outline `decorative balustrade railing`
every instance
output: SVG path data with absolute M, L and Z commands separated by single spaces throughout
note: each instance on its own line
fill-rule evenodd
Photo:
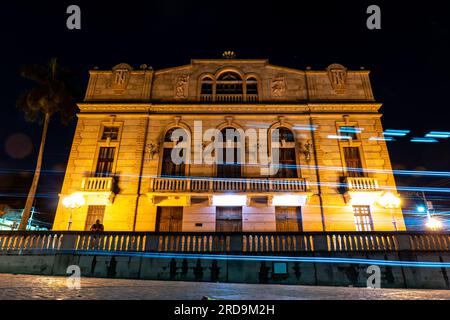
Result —
M 378 180 L 374 178 L 360 177 L 347 177 L 346 180 L 347 189 L 350 191 L 372 191 L 379 190 L 379 187 Z
M 87 177 L 82 180 L 82 182 L 81 189 L 84 191 L 97 192 L 112 191 L 114 182 L 113 177 Z
M 244 102 L 251 103 L 255 103 L 259 101 L 259 97 L 258 94 L 247 94 L 244 98 L 244 94 L 218 94 L 214 95 L 210 94 L 203 94 L 201 95 L 200 96 L 200 101 L 203 102 L 212 102 L 233 103 L 240 103 Z
M 150 185 L 150 191 L 155 192 L 227 192 L 231 191 L 238 192 L 307 192 L 307 184 L 305 179 L 297 178 L 275 179 L 253 178 L 241 178 L 237 179 L 225 178 L 195 177 L 178 177 L 176 178 L 152 178 Z
M 270 232 L 214 233 L 210 232 L 200 233 L 116 232 L 104 232 L 100 233 L 67 231 L 60 232 L 56 231 L 14 232 L 0 231 L 0 254 L 54 253 L 61 252 L 67 253 L 80 252 L 166 252 L 185 253 L 260 254 L 265 255 L 282 253 L 287 254 L 292 254 L 314 252 L 342 253 L 349 252 L 387 252 L 410 251 L 450 251 L 450 233 L 387 232 L 302 232 L 282 233 Z

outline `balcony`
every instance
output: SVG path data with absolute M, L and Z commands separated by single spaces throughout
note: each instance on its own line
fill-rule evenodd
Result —
M 114 181 L 112 177 L 87 177 L 89 178 L 84 178 L 82 181 L 82 185 L 81 189 L 84 191 L 91 192 L 99 192 L 112 191 Z
M 288 253 L 292 254 L 310 252 L 331 253 L 335 252 L 342 253 L 396 252 L 400 251 L 411 252 L 450 252 L 450 232 L 437 232 L 432 234 L 421 232 L 256 232 L 229 233 L 211 232 L 196 233 L 192 232 L 161 233 L 155 232 L 103 232 L 99 233 L 87 232 L 48 231 L 22 232 L 0 231 L 0 254 L 10 254 L 16 252 L 21 254 L 38 253 L 46 254 L 66 250 L 75 251 L 96 250 L 104 252 L 168 252 L 191 253 L 230 253 L 271 255 L 275 253 Z
M 374 178 L 360 177 L 347 177 L 346 180 L 346 187 L 348 191 L 378 191 L 379 187 L 378 180 Z
M 114 190 L 115 182 L 113 177 L 87 177 L 83 179 L 81 185 L 81 192 L 85 198 L 88 205 L 106 205 L 111 204 L 114 198 L 115 194 Z
M 262 178 L 241 178 L 237 179 L 231 178 L 192 177 L 179 177 L 177 178 L 152 178 L 150 184 L 150 192 L 174 193 L 218 193 L 225 192 L 248 193 L 275 193 L 280 192 L 299 193 L 303 193 L 307 192 L 307 184 L 305 180 L 300 178 L 287 179 L 280 179 L 276 178 L 272 179 Z
M 200 101 L 203 102 L 210 102 L 231 103 L 240 103 L 245 102 L 252 103 L 256 103 L 260 100 L 258 94 L 247 94 L 244 98 L 244 94 L 219 94 L 215 95 L 209 94 L 202 94 L 200 97 Z
M 344 195 L 347 201 L 353 205 L 373 205 L 377 199 L 378 199 L 382 192 L 379 186 L 378 180 L 374 178 L 362 177 L 346 177 L 345 182 L 345 187 L 346 191 Z

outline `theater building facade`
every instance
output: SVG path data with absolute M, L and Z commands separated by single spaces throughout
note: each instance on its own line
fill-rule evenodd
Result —
M 381 123 L 380 104 L 374 100 L 368 70 L 347 70 L 343 65 L 333 64 L 320 70 L 301 70 L 273 65 L 263 59 L 225 59 L 193 59 L 190 64 L 156 71 L 145 64 L 136 69 L 127 64 L 118 64 L 110 70 L 91 70 L 84 102 L 78 104 L 80 110 L 53 228 L 57 230 L 88 230 L 97 219 L 103 223 L 106 231 L 213 232 L 267 231 L 272 232 L 317 231 L 381 231 L 406 230 Z M 83 200 L 77 206 L 66 207 L 63 200 L 74 195 Z M 208 131 L 223 133 L 223 139 L 219 139 Z M 174 161 L 174 150 L 180 155 L 183 161 Z M 251 132 L 257 132 L 257 143 L 252 140 Z M 233 150 L 231 158 L 224 156 Z

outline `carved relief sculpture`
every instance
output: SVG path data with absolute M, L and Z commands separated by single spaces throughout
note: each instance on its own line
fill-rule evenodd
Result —
M 284 77 L 278 77 L 271 80 L 271 95 L 274 97 L 283 97 L 285 94 L 286 86 Z
M 178 76 L 176 80 L 175 91 L 175 99 L 183 99 L 187 98 L 188 84 L 188 76 L 186 75 L 180 75 L 182 76 Z
M 128 64 L 123 63 L 118 65 L 117 65 L 113 68 L 112 79 L 112 87 L 115 92 L 119 94 L 123 93 L 126 89 L 129 81 L 130 75 L 130 73 L 132 69 Z
M 311 158 L 311 149 L 312 145 L 310 141 L 311 140 L 307 140 L 306 142 L 301 149 L 301 151 L 304 155 L 306 161 L 309 162 Z
M 332 87 L 337 94 L 344 94 L 345 92 L 346 83 L 347 75 L 347 69 L 343 66 L 339 64 L 332 64 L 327 68 L 329 80 L 330 80 Z
M 147 146 L 149 153 L 149 160 L 153 160 L 154 159 L 154 155 L 159 153 L 159 144 L 152 141 L 150 141 L 150 142 Z

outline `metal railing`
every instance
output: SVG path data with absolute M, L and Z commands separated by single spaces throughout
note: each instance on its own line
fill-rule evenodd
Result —
M 152 178 L 150 182 L 150 191 L 153 192 L 236 192 L 307 192 L 307 186 L 306 180 L 301 178 L 276 178 L 272 179 L 262 178 L 237 178 L 239 179 L 229 178 L 191 177 L 177 177 L 175 178 Z
M 0 254 L 16 254 L 35 253 L 39 254 L 60 252 L 69 253 L 92 251 L 103 252 L 168 252 L 191 253 L 217 253 L 260 254 L 264 255 L 281 253 L 290 254 L 313 252 L 387 252 L 410 251 L 450 251 L 450 233 L 391 232 L 292 232 L 288 233 L 280 232 L 259 232 L 225 233 L 203 232 L 195 233 L 189 232 L 169 233 L 147 232 L 103 232 L 99 233 L 68 231 L 46 231 L 22 232 L 0 231 Z

